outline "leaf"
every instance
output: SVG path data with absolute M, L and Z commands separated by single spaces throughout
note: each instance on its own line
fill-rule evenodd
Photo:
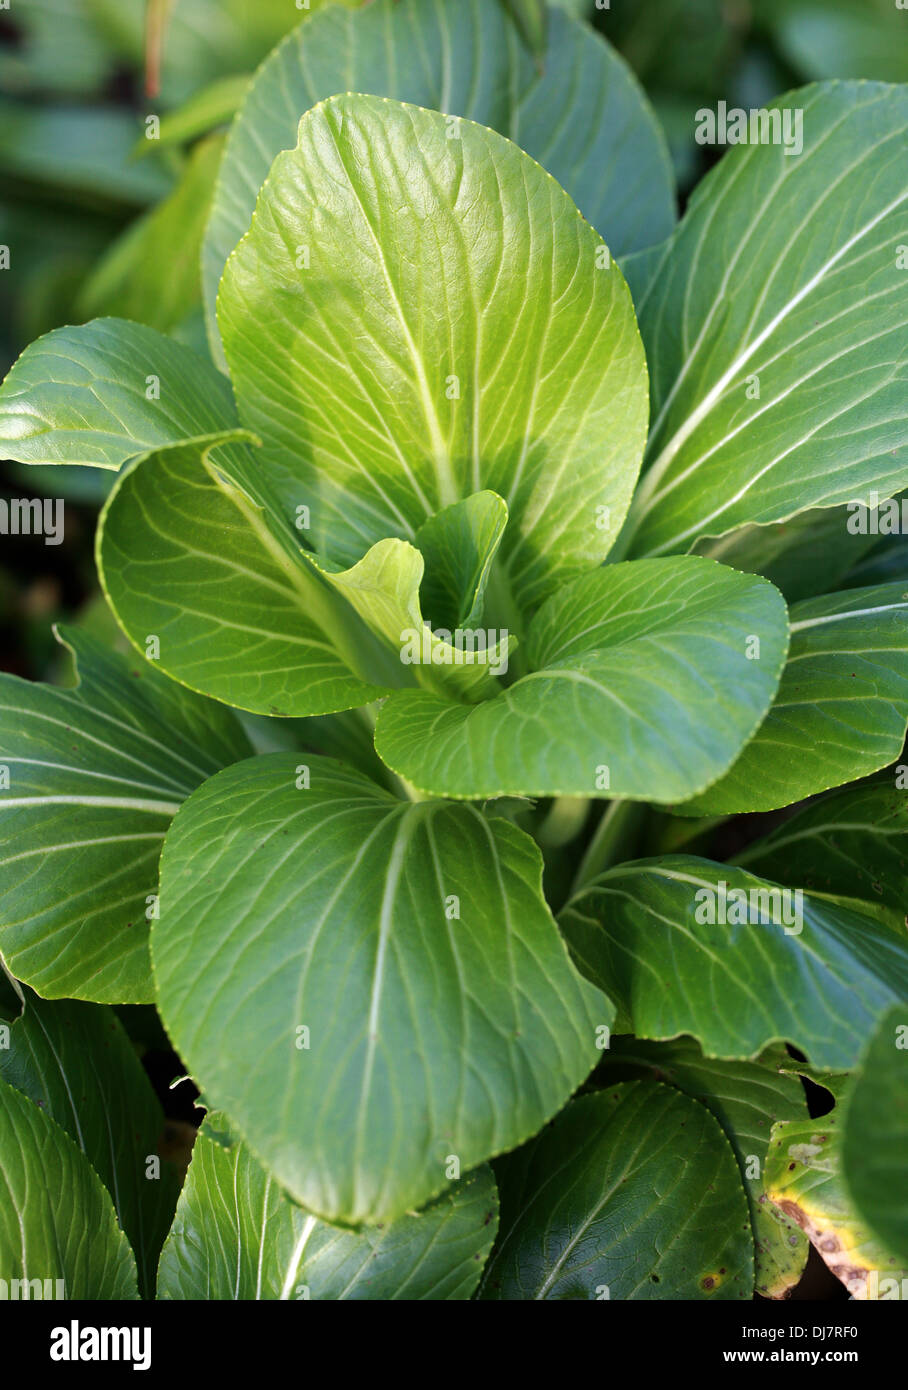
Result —
M 692 556 L 609 566 L 582 576 L 550 598 L 530 623 L 523 650 L 530 672 L 493 699 L 472 707 L 452 704 L 425 692 L 400 691 L 383 704 L 376 727 L 376 749 L 385 763 L 424 791 L 450 797 L 473 798 L 503 795 L 605 795 L 670 803 L 682 788 L 703 787 L 718 777 L 757 727 L 774 694 L 787 645 L 786 609 L 780 595 L 767 582 Z M 761 659 L 747 660 L 748 644 L 759 636 Z
M 652 374 L 652 417 L 647 466 L 621 546 L 637 556 L 688 550 L 702 536 L 721 536 L 745 524 L 778 522 L 808 509 L 887 494 L 908 484 L 906 364 L 900 355 L 908 316 L 908 281 L 897 265 L 897 245 L 905 236 L 906 171 L 903 150 L 908 120 L 908 89 L 868 83 L 834 83 L 799 90 L 771 104 L 771 110 L 802 113 L 803 154 L 794 155 L 781 143 L 738 144 L 699 185 L 637 308 Z
M 374 0 L 359 12 L 347 14 L 335 7 L 309 18 L 272 53 L 254 79 L 230 135 L 203 253 L 203 281 L 213 351 L 218 339 L 214 308 L 218 286 L 228 256 L 249 227 L 257 194 L 276 156 L 296 142 L 299 117 L 319 102 L 345 91 L 367 92 L 449 112 L 491 127 L 514 141 L 554 176 L 618 256 L 664 239 L 675 220 L 673 181 L 664 137 L 634 75 L 620 57 L 586 25 L 556 10 L 550 13 L 545 69 L 541 75 L 497 0 L 460 0 L 454 24 L 444 0 Z M 552 120 L 552 111 L 564 112 L 562 120 Z
M 229 385 L 220 373 L 182 345 L 146 326 L 117 319 L 98 319 L 81 326 L 56 329 L 28 346 L 0 387 L 0 445 L 6 457 L 32 464 L 83 464 L 116 469 L 127 460 L 156 447 L 206 437 L 236 426 L 236 415 Z
M 196 1140 L 187 1179 L 161 1260 L 158 1282 L 158 1299 L 226 1299 L 418 1301 L 468 1299 L 478 1281 L 497 1228 L 497 1192 L 488 1167 L 470 1173 L 424 1211 L 404 1216 L 386 1226 L 354 1232 L 331 1227 L 293 1203 L 255 1159 L 247 1146 L 231 1136 L 225 1115 L 209 1114 Z
M 112 245 L 81 289 L 78 304 L 78 316 L 90 319 L 104 314 L 144 323 L 165 333 L 177 327 L 202 303 L 198 259 L 213 188 L 223 146 L 222 138 L 212 137 L 198 145 L 192 153 L 172 194 L 131 226 Z
M 750 1299 L 753 1287 L 753 1246 L 746 1202 L 733 1152 L 717 1121 L 704 1106 L 672 1089 L 640 1081 L 574 1100 L 555 1122 L 531 1143 L 496 1166 L 501 1200 L 500 1236 L 482 1285 L 482 1298 L 502 1300 L 597 1300 Z
M 180 1185 L 178 1171 L 162 1160 L 159 1175 L 149 1170 L 149 1160 L 157 1156 L 164 1129 L 164 1114 L 124 1029 L 112 1010 L 98 1005 L 68 1001 L 48 1003 L 28 990 L 22 1015 L 10 1026 L 8 1049 L 0 1050 L 0 1078 L 28 1096 L 44 1113 L 59 1124 L 84 1154 L 112 1197 L 118 1221 L 137 1257 L 141 1296 L 153 1298 L 158 1257 L 172 1220 Z
M 417 532 L 414 545 L 394 538 L 376 543 L 358 563 L 343 572 L 319 563 L 311 556 L 302 557 L 347 601 L 374 634 L 386 644 L 398 660 L 411 667 L 414 678 L 426 688 L 471 702 L 497 693 L 496 678 L 507 671 L 509 653 L 517 646 L 517 639 L 505 630 L 477 628 L 483 611 L 488 574 L 507 522 L 507 507 L 495 493 L 480 492 L 435 514 Z M 421 603 L 423 593 L 439 617 L 432 625 L 423 618 Z M 452 623 L 450 628 L 439 625 L 445 617 Z
M 69 1300 L 137 1300 L 136 1262 L 127 1240 L 118 1227 L 110 1198 L 90 1164 L 65 1132 L 27 1097 L 0 1079 L 0 1176 L 5 1191 L 0 1208 L 0 1266 L 9 1285 L 15 1280 L 42 1281 L 41 1293 L 32 1287 L 23 1297 L 44 1296 L 45 1281 L 63 1280 L 63 1297 Z M 51 1283 L 49 1297 L 57 1296 L 57 1284 Z
M 733 867 L 690 856 L 669 856 L 614 868 L 570 900 L 558 919 L 573 955 L 585 975 L 610 994 L 618 1006 L 617 1030 L 656 1040 L 690 1034 L 698 1039 L 706 1056 L 747 1060 L 775 1041 L 791 1042 L 817 1066 L 843 1070 L 854 1066 L 867 1037 L 890 1004 L 908 996 L 908 939 L 866 916 L 818 898 L 784 889 Z
M 169 682 L 148 663 L 139 668 L 83 632 L 65 627 L 60 638 L 75 656 L 82 681 L 76 690 L 63 690 L 0 675 L 0 764 L 9 777 L 0 777 L 0 863 L 4 872 L 0 900 L 0 951 L 11 971 L 45 997 L 66 996 L 104 1002 L 149 1002 L 153 997 L 148 954 L 148 903 L 157 886 L 157 863 L 164 832 L 181 800 L 200 782 L 224 764 L 249 755 L 249 742 L 229 711 L 206 703 Z
M 212 779 L 182 808 L 163 853 L 161 916 L 152 933 L 160 1012 L 178 1051 L 213 1104 L 229 1108 L 230 1119 L 282 1186 L 317 1216 L 346 1225 L 391 1222 L 446 1188 L 446 1165 L 454 1155 L 462 1173 L 528 1137 L 560 1107 L 596 1061 L 596 1027 L 610 1023 L 611 1004 L 575 973 L 541 894 L 541 856 L 530 838 L 501 819 L 487 819 L 474 807 L 399 802 L 359 774 L 318 758 L 308 760 L 308 788 L 297 755 L 275 754 L 243 763 Z
M 219 323 L 242 422 L 263 441 L 259 460 L 288 504 L 311 507 L 311 546 L 337 564 L 353 565 L 371 544 L 394 536 L 410 541 L 428 516 L 483 489 L 504 497 L 511 518 L 498 555 L 518 607 L 532 607 L 560 581 L 602 561 L 625 513 L 644 444 L 647 374 L 629 294 L 597 235 L 550 177 L 505 139 L 485 128 L 379 98 L 348 95 L 327 100 L 301 119 L 297 147 L 279 154 L 261 191 L 253 224 L 226 267 L 218 298 Z
M 216 439 L 179 446 L 149 454 L 121 474 L 101 515 L 97 539 L 98 568 L 117 622 L 141 651 L 149 633 L 159 637 L 161 669 L 190 688 L 241 708 L 271 715 L 313 715 L 365 705 L 408 677 L 397 653 L 386 652 L 343 597 L 336 596 L 304 556 L 278 506 L 256 498 L 242 485 L 251 481 L 257 460 L 249 462 L 241 445 Z
M 735 1153 L 748 1199 L 755 1249 L 755 1292 L 766 1298 L 783 1298 L 799 1281 L 806 1265 L 808 1242 L 798 1226 L 766 1199 L 762 1175 L 772 1124 L 778 1120 L 808 1118 L 804 1089 L 797 1078 L 783 1073 L 789 1059 L 783 1048 L 775 1048 L 755 1061 L 721 1061 L 704 1057 L 696 1043 L 685 1037 L 663 1044 L 621 1036 L 612 1039 L 598 1078 L 606 1087 L 621 1079 L 650 1078 L 675 1086 L 708 1108 L 721 1126 Z
M 508 520 L 507 505 L 494 492 L 478 492 L 429 518 L 417 531 L 414 542 L 425 560 L 425 570 L 420 585 L 419 595 L 422 608 L 433 627 L 472 627 L 482 620 L 489 574 Z
M 677 814 L 698 816 L 774 809 L 875 772 L 897 758 L 902 751 L 908 719 L 908 594 L 901 583 L 836 593 L 795 605 L 791 611 L 791 647 L 778 694 L 767 718 L 726 776 L 702 795 L 674 809 Z
M 908 863 L 908 805 L 903 792 L 886 783 L 876 782 L 861 786 L 851 786 L 812 802 L 736 857 L 735 863 L 779 881 L 800 885 L 806 889 L 885 905 L 905 913 L 905 874 Z
M 896 1265 L 896 1259 L 882 1248 L 856 1215 L 841 1178 L 841 1132 L 838 1114 L 833 1113 L 814 1119 L 785 1122 L 774 1126 L 765 1171 L 766 1191 L 779 1208 L 802 1227 L 832 1273 L 842 1282 L 854 1299 L 866 1299 Z
M 903 1177 L 904 1156 L 908 1139 L 908 1061 L 905 1054 L 908 1035 L 908 1009 L 900 1004 L 881 1018 L 844 1101 L 842 1144 L 842 1176 L 857 1214 L 884 1245 L 903 1262 L 902 1275 L 908 1262 L 908 1208 Z
M 177 146 L 199 138 L 230 122 L 241 103 L 251 79 L 247 73 L 220 77 L 194 93 L 176 110 L 168 111 L 161 117 L 156 139 L 152 142 L 143 135 L 134 148 L 135 157 L 140 158 L 154 150 Z

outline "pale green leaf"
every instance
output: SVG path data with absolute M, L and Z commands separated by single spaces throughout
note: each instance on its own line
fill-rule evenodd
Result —
M 425 692 L 400 692 L 383 704 L 376 728 L 376 749 L 388 766 L 426 792 L 468 799 L 502 795 L 606 795 L 671 803 L 682 787 L 704 786 L 719 777 L 761 721 L 774 694 L 787 647 L 786 609 L 780 594 L 765 581 L 695 557 L 610 565 L 584 575 L 549 599 L 532 620 L 522 650 L 530 672 L 492 699 L 471 707 L 451 703 Z M 748 659 L 754 637 L 759 639 L 759 659 Z
M 440 626 L 450 628 L 475 626 L 482 620 L 490 571 L 508 520 L 507 506 L 497 494 L 487 491 L 477 493 L 429 518 L 417 531 L 414 543 L 423 555 L 425 566 L 419 593 L 421 608 L 433 628 Z
M 226 265 L 218 300 L 218 317 L 242 423 L 263 440 L 259 460 L 288 504 L 310 506 L 312 547 L 343 566 L 357 563 L 369 545 L 392 536 L 407 540 L 437 511 L 481 490 L 493 490 L 506 500 L 510 518 L 497 558 L 519 607 L 533 607 L 560 581 L 601 562 L 626 513 L 645 438 L 646 370 L 628 290 L 599 238 L 551 177 L 506 139 L 483 127 L 384 99 L 347 95 L 325 101 L 301 119 L 297 147 L 279 154 L 259 198 L 253 225 Z
M 507 135 L 555 177 L 618 256 L 664 239 L 674 224 L 674 192 L 665 139 L 638 83 L 624 61 L 590 28 L 558 10 L 549 15 L 547 49 L 541 74 L 497 0 L 458 0 L 456 14 L 445 0 L 374 0 L 356 14 L 333 7 L 307 20 L 273 52 L 254 79 L 230 135 L 203 255 L 203 278 L 213 344 L 217 337 L 214 309 L 218 285 L 227 257 L 249 227 L 257 194 L 276 155 L 294 144 L 301 115 L 322 100 L 350 90 L 390 97 L 477 121 Z
M 385 650 L 341 594 L 335 594 L 293 538 L 292 517 L 268 500 L 265 477 L 254 477 L 257 462 L 236 442 L 226 447 L 211 439 L 207 444 L 178 446 L 148 455 L 121 473 L 101 516 L 97 544 L 100 576 L 117 620 L 138 649 L 144 651 L 148 634 L 158 636 L 161 669 L 192 689 L 241 708 L 269 715 L 314 715 L 363 705 L 412 679 L 396 651 Z M 260 501 L 243 486 L 254 482 Z
M 518 640 L 504 629 L 479 629 L 488 574 L 507 522 L 507 507 L 494 493 L 485 492 L 452 505 L 435 514 L 416 534 L 415 544 L 393 538 L 375 543 L 359 563 L 342 572 L 318 562 L 312 557 L 303 556 L 351 606 L 370 629 L 410 669 L 419 684 L 434 692 L 473 702 L 498 692 L 496 678 L 507 672 L 509 655 L 516 647 Z M 424 595 L 437 615 L 430 624 L 421 607 Z
M 832 1273 L 844 1284 L 853 1299 L 875 1299 L 887 1276 L 903 1276 L 898 1260 L 879 1243 L 855 1211 L 841 1175 L 842 1133 L 838 1112 L 813 1119 L 783 1122 L 774 1126 L 765 1171 L 766 1188 L 771 1200 L 803 1229 Z

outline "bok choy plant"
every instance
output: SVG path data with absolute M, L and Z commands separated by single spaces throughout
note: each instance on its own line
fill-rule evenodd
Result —
M 0 446 L 19 463 L 108 469 L 117 476 L 97 526 L 97 574 L 130 654 L 72 623 L 58 633 L 79 671 L 72 689 L 0 678 L 0 951 L 8 976 L 0 1028 L 0 1279 L 61 1279 L 71 1299 L 781 1299 L 801 1280 L 810 1242 L 856 1298 L 888 1297 L 908 1264 L 908 1214 L 897 1178 L 906 1140 L 908 766 L 908 556 L 894 523 L 908 478 L 908 87 L 828 80 L 786 94 L 723 153 L 678 215 L 661 131 L 628 67 L 590 27 L 557 7 L 537 34 L 497 0 L 377 0 L 367 7 L 321 6 L 281 43 L 253 78 L 226 142 L 202 251 L 208 356 L 147 325 L 112 316 L 54 330 L 27 347 L 0 388 Z M 153 1005 L 206 1111 L 186 1176 L 158 1148 L 163 1115 L 125 1029 L 123 1005 Z M 802 149 L 772 138 L 794 112 Z

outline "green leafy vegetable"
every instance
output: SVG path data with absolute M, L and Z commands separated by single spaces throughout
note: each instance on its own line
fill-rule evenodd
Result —
M 904 1296 L 908 1220 L 898 1180 L 906 1127 L 908 780 L 908 172 L 908 87 L 864 79 L 899 74 L 898 17 L 849 0 L 552 5 L 523 0 L 224 1 L 154 5 L 146 31 L 143 0 L 90 0 L 80 25 L 58 0 L 38 0 L 0 33 L 0 73 L 13 92 L 0 113 L 0 348 L 14 364 L 0 387 L 0 452 L 14 465 L 2 494 L 0 740 L 0 1280 L 63 1280 L 67 1298 L 257 1301 L 801 1300 L 810 1241 L 849 1293 L 875 1301 Z M 779 95 L 788 71 L 858 74 Z M 87 518 L 103 502 L 93 552 L 101 593 L 91 587 Z M 668 142 L 687 209 L 677 227 Z M 69 616 L 56 654 L 47 616 Z

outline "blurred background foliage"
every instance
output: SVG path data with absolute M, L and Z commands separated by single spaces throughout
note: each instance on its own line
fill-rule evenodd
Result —
M 57 326 L 109 313 L 140 320 L 208 352 L 200 307 L 199 251 L 226 129 L 254 69 L 281 38 L 327 0 L 92 0 L 11 0 L 0 11 L 0 246 L 9 247 L 9 268 L 0 271 L 0 376 L 30 340 Z M 908 82 L 908 16 L 896 0 L 559 0 L 602 32 L 633 67 L 665 127 L 682 202 L 717 154 L 694 143 L 695 111 L 723 99 L 733 106 L 761 106 L 793 86 L 832 76 Z M 40 469 L 4 464 L 0 484 L 4 497 L 63 495 L 67 500 L 64 544 L 49 548 L 40 537 L 18 537 L 0 556 L 0 667 L 33 678 L 51 678 L 60 668 L 50 623 L 77 617 L 115 636 L 94 576 L 92 540 L 97 511 L 112 476 L 92 469 Z M 503 0 L 530 46 L 539 49 L 545 36 L 538 0 Z

